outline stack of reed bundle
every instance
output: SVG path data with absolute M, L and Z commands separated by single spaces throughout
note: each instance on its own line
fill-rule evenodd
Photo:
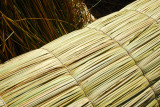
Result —
M 12 59 L 8 61 L 0 66 L 0 95 L 7 106 L 13 107 L 17 106 L 21 107 L 40 106 L 44 107 L 55 106 L 61 106 L 78 107 L 82 106 L 87 107 L 100 106 L 98 107 L 109 106 L 113 107 L 118 106 L 130 107 L 128 106 L 137 106 L 158 107 L 160 103 L 160 23 L 159 25 L 160 17 L 160 0 L 138 0 L 119 11 L 99 19 L 91 24 L 80 30 L 77 30 L 61 37 L 47 44 L 39 49 L 32 51 Z

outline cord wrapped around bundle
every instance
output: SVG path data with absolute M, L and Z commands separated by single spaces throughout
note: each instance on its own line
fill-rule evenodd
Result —
M 0 104 L 2 106 L 16 107 L 17 106 L 21 107 L 42 106 L 46 107 L 53 106 L 61 106 L 78 107 L 82 106 L 87 107 L 98 106 L 100 107 L 109 106 L 113 107 L 118 106 L 123 106 L 127 107 L 132 106 L 137 106 L 158 107 L 160 103 L 160 23 L 160 0 L 138 0 L 120 10 L 120 11 L 101 18 L 90 24 L 84 28 L 70 33 L 59 38 L 47 44 L 41 48 L 16 57 L 0 65 L 0 95 L 2 98 Z

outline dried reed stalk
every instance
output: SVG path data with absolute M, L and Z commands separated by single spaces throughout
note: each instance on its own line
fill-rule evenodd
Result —
M 90 13 L 86 6 L 83 2 L 85 0 L 32 0 L 28 1 L 22 0 L 2 0 L 0 6 L 0 63 L 4 63 L 3 62 L 21 54 L 27 52 L 31 50 L 37 49 L 51 41 L 63 35 L 73 31 L 76 29 L 80 29 L 81 28 L 87 24 L 93 22 L 94 18 Z
M 13 60 L 8 61 L 0 66 L 0 95 L 8 106 L 14 107 L 17 106 L 46 106 L 44 107 L 53 106 L 62 106 L 77 107 L 82 106 L 86 107 L 99 106 L 101 107 L 106 106 L 116 107 L 114 106 L 122 106 L 126 107 L 131 106 L 137 106 L 158 107 L 160 102 L 160 27 L 159 23 L 160 17 L 160 0 L 138 0 L 119 11 L 99 19 L 83 29 L 72 32 L 57 39 L 49 43 L 41 48 L 27 53 L 12 59 Z

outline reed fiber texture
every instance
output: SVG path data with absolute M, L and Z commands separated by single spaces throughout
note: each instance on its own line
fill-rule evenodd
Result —
M 160 103 L 160 23 L 160 0 L 138 0 L 120 10 L 120 11 L 101 18 L 83 28 L 84 29 L 77 30 L 61 37 L 47 44 L 39 49 L 34 50 L 12 59 L 3 64 L 0 65 L 0 95 L 3 100 L 0 104 L 5 106 L 14 107 L 26 107 L 37 106 L 48 107 L 52 106 L 54 107 L 58 106 L 79 107 L 94 107 L 92 106 L 101 107 L 107 106 L 111 107 L 120 106 L 126 107 L 135 106 L 158 107 Z

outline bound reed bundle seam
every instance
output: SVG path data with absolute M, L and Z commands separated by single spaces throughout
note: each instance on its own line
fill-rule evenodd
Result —
M 130 56 L 135 63 L 137 67 L 141 70 L 144 76 L 147 80 L 149 83 L 150 85 L 150 83 L 149 79 L 145 76 L 145 74 L 141 68 L 136 62 L 135 60 L 127 50 L 122 46 L 121 45 L 120 43 L 106 33 L 101 30 L 97 30 L 98 29 L 86 27 L 90 29 L 94 29 L 97 31 L 99 31 L 103 33 L 107 36 L 109 37 L 114 41 L 119 44 L 119 46 L 125 50 L 127 52 L 128 56 Z
M 70 72 L 70 70 L 65 66 L 67 65 L 63 64 L 61 60 L 57 57 L 56 56 L 55 54 L 49 51 L 49 50 L 42 47 L 41 49 L 46 50 L 51 54 L 53 54 L 54 57 L 61 62 L 61 64 L 65 67 L 68 72 L 73 78 L 76 82 L 77 83 L 77 87 L 78 85 L 82 90 L 84 93 L 86 97 L 87 99 L 88 97 L 89 103 L 90 101 L 93 107 L 94 107 L 94 106 L 93 102 L 92 102 L 87 94 L 84 90 L 76 79 Z
M 119 46 L 125 50 L 127 52 L 128 56 L 130 56 L 135 63 L 135 64 L 141 71 L 143 75 L 146 79 L 150 85 L 149 87 L 150 87 L 155 95 L 155 99 L 158 101 L 156 98 L 156 94 L 154 90 L 151 86 L 151 84 L 149 80 L 145 75 L 145 74 L 141 68 L 136 62 L 135 60 L 127 50 L 122 46 L 121 45 L 120 43 L 106 33 L 101 30 L 98 30 L 94 28 L 86 27 L 90 29 L 95 29 L 97 31 L 101 32 L 112 39 L 114 41 L 119 44 Z
M 4 101 L 0 95 L 0 99 L 3 103 L 3 106 L 7 107 L 6 103 Z
M 144 13 L 137 10 L 125 9 L 122 10 L 124 11 L 125 10 L 134 11 L 140 14 L 142 14 L 154 20 L 155 20 L 156 23 L 159 24 L 158 20 L 157 20 L 154 18 Z

